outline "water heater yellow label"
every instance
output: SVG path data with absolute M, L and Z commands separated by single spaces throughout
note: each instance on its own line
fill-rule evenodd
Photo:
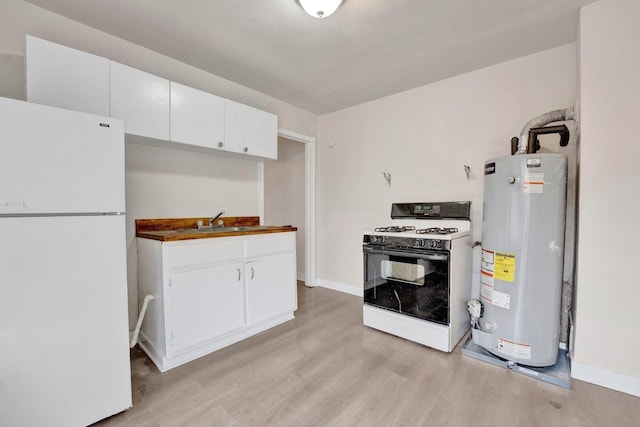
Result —
M 515 254 L 504 253 L 500 252 L 495 252 L 494 265 L 494 279 L 510 282 L 514 282 L 515 272 Z

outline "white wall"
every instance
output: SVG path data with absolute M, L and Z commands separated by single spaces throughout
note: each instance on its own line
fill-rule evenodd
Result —
M 25 100 L 24 86 L 25 70 L 24 55 L 16 55 L 0 54 L 0 96 L 4 97 Z
M 574 105 L 576 96 L 576 46 L 571 44 L 445 80 L 320 117 L 317 156 L 317 244 L 318 250 L 317 275 L 321 283 L 340 284 L 362 292 L 362 232 L 390 222 L 391 202 L 472 200 L 473 240 L 481 240 L 483 173 L 484 161 L 494 157 L 510 155 L 510 137 L 518 136 L 523 125 L 530 119 L 547 111 Z M 474 285 L 477 289 L 479 266 L 478 249 L 474 251 Z M 392 176 L 392 187 L 388 187 L 381 172 L 389 172 Z M 471 179 L 467 180 L 463 167 L 466 163 L 472 169 Z M 326 143 L 332 138 L 336 147 L 330 148 Z M 554 146 L 554 150 L 565 153 L 564 149 Z
M 265 224 L 274 225 L 292 225 L 298 228 L 296 239 L 297 275 L 300 280 L 304 280 L 305 264 L 305 144 L 283 138 L 278 138 L 278 160 L 264 162 L 264 214 Z
M 258 215 L 260 211 L 262 184 L 259 177 L 259 164 L 255 162 L 188 153 L 151 147 L 127 145 L 126 155 L 128 276 L 129 298 L 129 320 L 131 329 L 135 324 L 138 309 L 136 249 L 133 221 L 138 218 L 187 217 L 213 214 L 219 209 L 225 209 L 228 215 Z M 108 58 L 166 78 L 277 114 L 279 127 L 309 135 L 316 135 L 317 116 L 258 92 L 92 28 L 47 11 L 20 0 L 0 0 L 0 96 L 24 98 L 24 75 L 25 35 L 28 34 Z
M 580 160 L 577 296 L 574 361 L 574 376 L 640 396 L 640 346 L 638 321 L 640 294 L 640 270 L 637 263 L 640 258 L 640 228 L 638 220 L 640 208 L 640 76 L 640 4 L 637 0 L 606 0 L 589 5 L 581 11 L 579 44 L 580 68 L 581 123 Z

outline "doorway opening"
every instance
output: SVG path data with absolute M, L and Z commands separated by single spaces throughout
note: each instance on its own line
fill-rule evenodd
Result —
M 315 251 L 314 247 L 315 225 L 315 146 L 316 138 L 279 128 L 278 135 L 278 160 L 262 163 L 262 211 L 260 216 L 264 219 L 265 223 L 277 225 L 291 225 L 298 228 L 296 245 L 297 249 L 297 262 L 298 280 L 304 281 L 306 286 L 315 287 Z

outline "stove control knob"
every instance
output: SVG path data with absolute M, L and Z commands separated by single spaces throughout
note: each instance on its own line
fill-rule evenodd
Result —
M 420 247 L 424 247 L 426 243 L 425 240 L 421 239 L 417 239 L 419 240 L 416 240 L 416 246 Z
M 436 240 L 432 240 L 430 243 L 431 248 L 438 248 L 439 244 L 440 243 Z

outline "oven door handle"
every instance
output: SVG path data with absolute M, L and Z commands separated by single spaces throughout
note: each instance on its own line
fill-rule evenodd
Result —
M 448 254 L 446 253 L 425 252 L 413 251 L 396 251 L 376 248 L 364 246 L 363 251 L 368 254 L 378 254 L 394 256 L 400 256 L 416 258 L 425 259 L 431 261 L 448 261 Z

